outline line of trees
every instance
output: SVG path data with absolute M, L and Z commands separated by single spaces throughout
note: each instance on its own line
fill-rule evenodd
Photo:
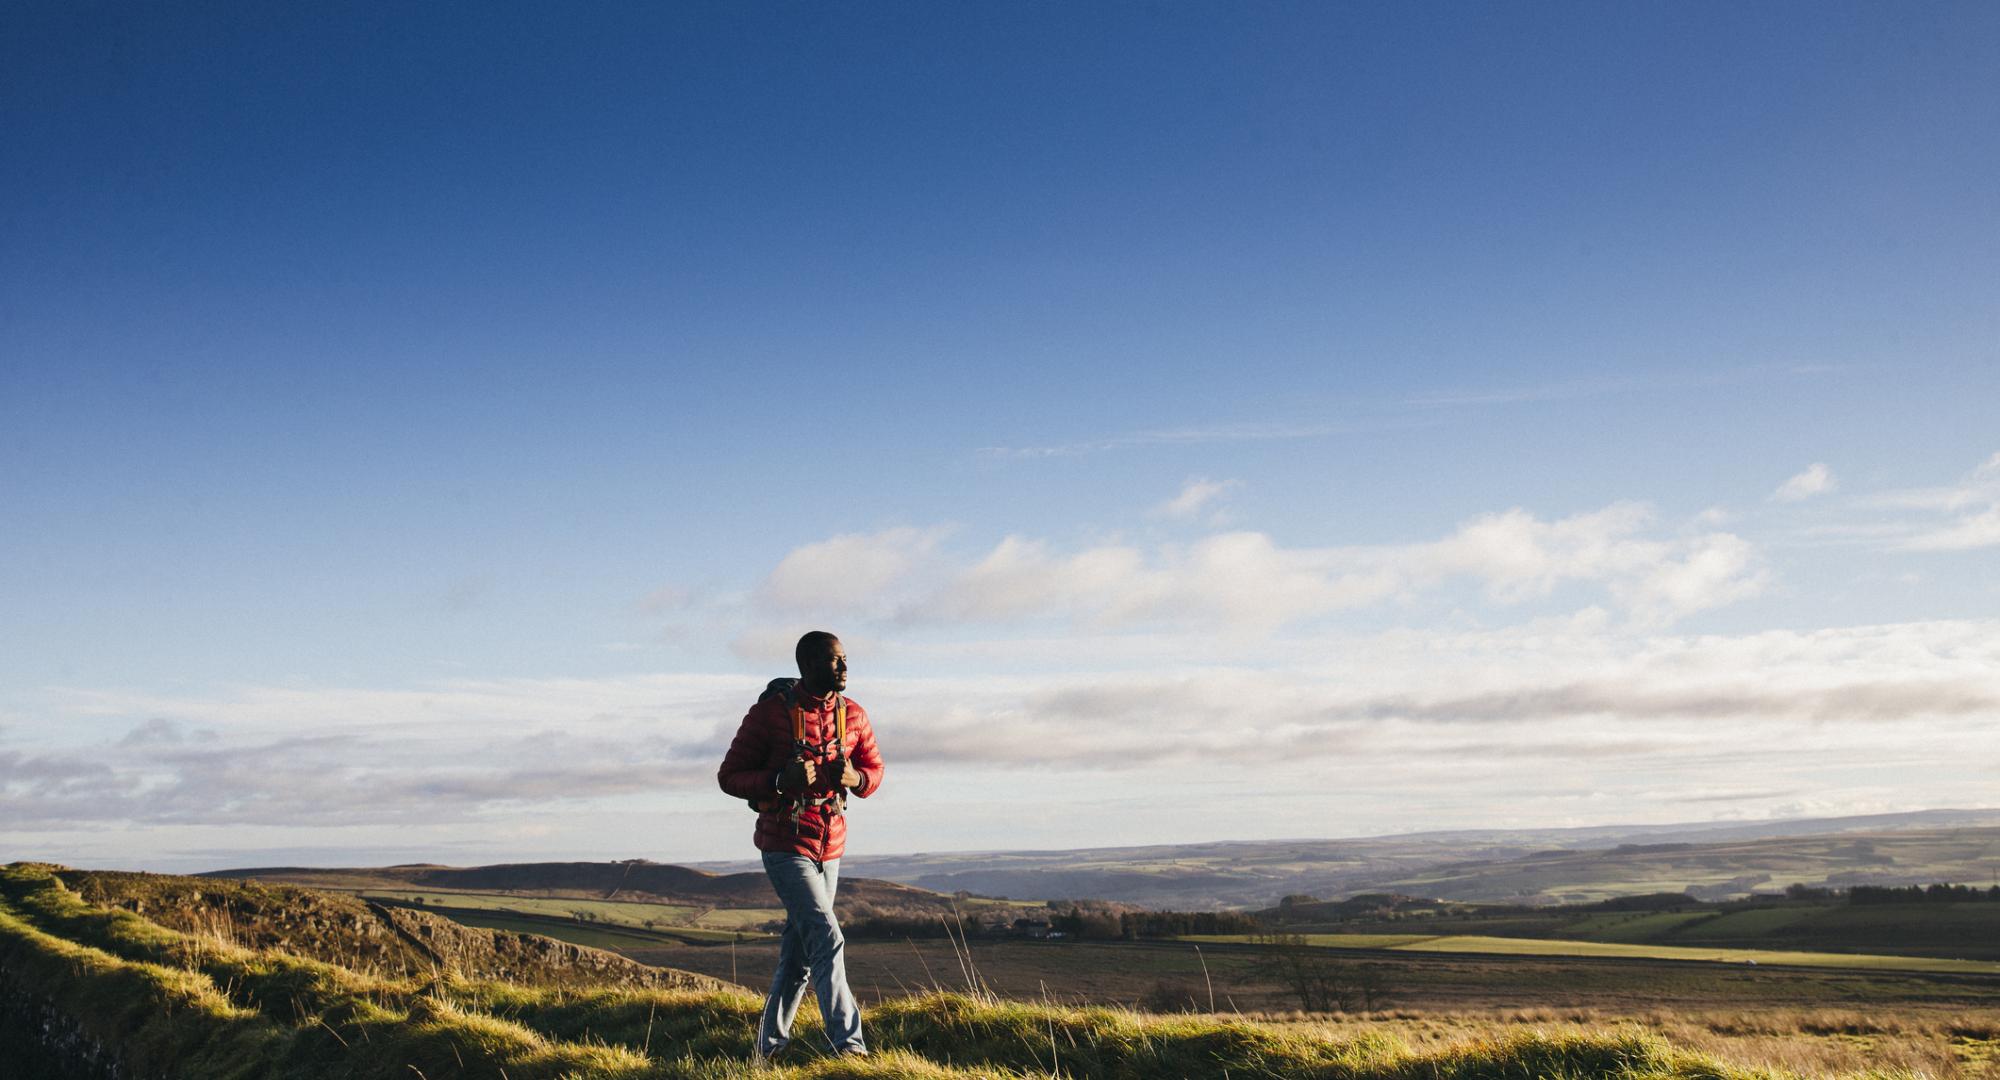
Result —
M 1073 906 L 1067 914 L 1051 914 L 1045 928 L 1072 938 L 1087 940 L 1130 940 L 1198 934 L 1252 934 L 1263 929 L 1254 918 L 1238 912 L 1111 911 Z M 1024 919 L 1013 923 L 966 920 L 961 924 L 935 914 L 909 915 L 870 912 L 858 912 L 842 919 L 843 934 L 853 938 L 944 938 L 961 932 L 972 937 L 1030 932 L 1038 925 Z
M 865 939 L 942 938 L 955 935 L 957 929 L 937 915 L 919 917 L 887 915 L 842 919 L 842 932 L 845 937 Z M 967 928 L 974 934 L 981 933 L 977 925 Z
M 1072 908 L 1070 913 L 1052 916 L 1049 929 L 1077 938 L 1089 940 L 1127 940 L 1195 934 L 1246 934 L 1259 932 L 1262 928 L 1256 919 L 1239 912 L 1138 911 L 1115 913 Z
M 1859 885 L 1852 886 L 1848 891 L 1849 902 L 1856 905 L 1893 904 L 1921 902 L 1962 902 L 1981 901 L 2000 902 L 2000 883 L 1984 890 L 1975 886 L 1935 883 L 1925 886 L 1912 885 L 1903 887 Z

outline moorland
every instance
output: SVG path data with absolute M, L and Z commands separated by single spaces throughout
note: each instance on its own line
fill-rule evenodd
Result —
M 867 1004 L 878 1057 L 859 1064 L 802 1052 L 785 1066 L 793 1075 L 1485 1077 L 2000 1076 L 2000 891 L 1976 882 L 1992 874 L 2000 828 L 1932 817 L 1841 821 L 1828 832 L 1728 833 L 1700 840 L 1599 830 L 1545 848 L 1552 835 L 1429 837 L 1263 846 L 1261 856 L 1224 844 L 1198 857 L 1131 848 L 1060 856 L 1172 882 L 1160 893 L 1196 899 L 1181 913 L 1083 895 L 1006 899 L 844 874 L 841 899 L 851 982 Z M 762 876 L 630 860 L 485 866 L 262 867 L 187 878 L 17 863 L 0 871 L 0 1038 L 21 1076 L 280 1076 L 731 1077 L 745 1072 L 758 986 L 772 968 L 782 915 Z M 1375 844 L 1377 890 L 1276 891 L 1327 870 L 1318 844 Z M 1200 874 L 1235 861 L 1219 892 L 1199 892 Z M 1255 904 L 1225 905 L 1254 879 L 1268 888 Z
M 1867 903 L 1819 886 L 1717 902 L 1664 893 L 1565 906 L 1486 905 L 1390 893 L 1322 900 L 1296 893 L 1258 912 L 1171 914 L 1110 903 L 997 901 L 856 879 L 846 902 L 850 977 L 868 1006 L 879 1056 L 864 1064 L 802 1054 L 787 1067 L 799 1076 L 1691 1076 L 2000 1076 L 2000 961 L 1945 955 L 1991 939 L 2000 900 L 1977 890 L 1882 892 Z M 175 877 L 14 864 L 0 875 L 0 1045 L 37 1047 L 21 1076 L 737 1076 L 745 1070 L 758 984 L 774 963 L 776 910 L 756 879 L 640 863 L 571 863 L 472 868 L 266 869 L 251 877 Z

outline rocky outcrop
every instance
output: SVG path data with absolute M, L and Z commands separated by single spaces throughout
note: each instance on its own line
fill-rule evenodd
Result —
M 410 947 L 360 899 L 344 894 L 280 886 L 139 873 L 63 870 L 56 874 L 87 903 L 125 909 L 174 930 L 248 948 L 283 950 L 366 972 L 398 976 L 430 971 L 431 961 Z
M 463 926 L 436 914 L 399 907 L 377 907 L 378 915 L 408 941 L 444 968 L 472 978 L 493 978 L 524 983 L 523 973 L 532 973 L 539 984 L 606 984 L 679 989 L 725 989 L 726 983 L 684 971 L 646 966 L 608 951 L 571 944 L 547 937 Z

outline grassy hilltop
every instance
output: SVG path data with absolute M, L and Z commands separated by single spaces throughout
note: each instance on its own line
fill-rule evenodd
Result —
M 460 951 L 395 952 L 412 945 L 352 898 L 198 879 L 80 873 L 43 865 L 16 864 L 0 869 L 0 1038 L 16 1076 L 277 1077 L 723 1078 L 745 1076 L 757 998 L 681 972 L 644 976 L 577 950 L 508 948 L 495 939 Z M 1387 1015 L 1342 1027 L 1201 1016 L 1174 1017 L 930 994 L 881 1003 L 868 1016 L 877 1056 L 864 1062 L 801 1056 L 774 1075 L 798 1077 L 1397 1077 L 1751 1078 L 1787 1074 L 1738 1068 L 1634 1028 L 1549 1017 L 1511 1026 L 1446 1030 Z M 1992 1040 L 2000 1032 L 1986 1029 L 1966 1037 Z

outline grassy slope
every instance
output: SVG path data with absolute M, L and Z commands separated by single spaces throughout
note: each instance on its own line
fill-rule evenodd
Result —
M 166 929 L 130 912 L 87 905 L 45 867 L 17 864 L 0 871 L 0 981 L 52 1004 L 136 1074 L 225 1078 L 375 1076 L 552 1078 L 735 1077 L 744 1075 L 756 999 L 736 993 L 617 989 L 578 991 L 448 979 L 381 979 L 273 951 L 250 951 Z M 818 1060 L 780 1070 L 779 1076 L 812 1077 L 1063 1075 L 1081 1077 L 1448 1077 L 1554 1076 L 1659 1079 L 1749 1077 L 1641 1034 L 1521 1035 L 1425 1053 L 1376 1034 L 1334 1039 L 1240 1021 L 1153 1018 L 1110 1010 L 985 1003 L 939 994 L 872 1009 L 869 1028 L 879 1052 L 870 1060 Z

